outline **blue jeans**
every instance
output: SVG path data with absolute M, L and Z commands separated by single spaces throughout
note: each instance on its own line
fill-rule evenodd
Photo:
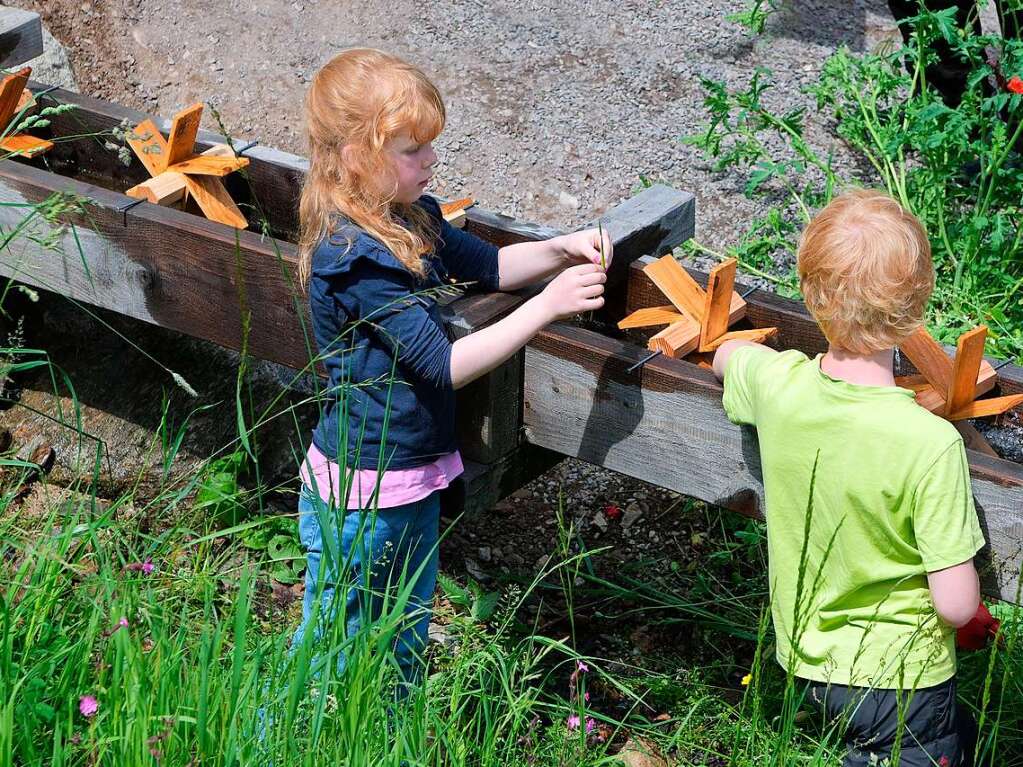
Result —
M 353 636 L 361 626 L 377 619 L 384 602 L 384 594 L 415 579 L 405 611 L 407 619 L 396 640 L 395 654 L 403 680 L 408 685 L 418 681 L 422 670 L 421 656 L 426 644 L 439 558 L 438 546 L 440 505 L 438 492 L 411 504 L 375 511 L 339 510 L 329 506 L 304 486 L 299 501 L 299 536 L 308 556 L 302 621 L 293 640 L 292 647 L 298 647 L 313 616 L 316 600 L 320 597 L 320 617 L 316 633 L 317 638 L 342 615 L 345 621 L 345 637 Z M 345 660 L 343 653 L 338 660 L 338 673 L 343 672 Z M 328 530 L 322 528 L 321 517 L 328 522 Z M 344 596 L 343 605 L 337 593 L 340 589 Z

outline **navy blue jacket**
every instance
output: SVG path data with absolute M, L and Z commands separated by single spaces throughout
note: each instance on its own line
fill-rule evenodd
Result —
M 450 283 L 449 277 L 461 282 L 473 281 L 485 291 L 498 290 L 498 248 L 446 223 L 435 200 L 424 195 L 417 203 L 438 220 L 439 238 L 428 260 L 428 277 L 418 280 L 379 240 L 350 224 L 343 225 L 320 243 L 313 254 L 309 291 L 314 335 L 329 376 L 330 391 L 321 401 L 321 416 L 312 440 L 323 454 L 350 467 L 399 469 L 425 465 L 457 449 L 455 434 L 455 396 L 450 373 L 451 342 L 442 323 L 440 311 L 432 291 Z

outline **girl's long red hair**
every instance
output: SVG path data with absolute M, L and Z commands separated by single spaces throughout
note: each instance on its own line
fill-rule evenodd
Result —
M 397 204 L 393 200 L 397 183 L 392 165 L 384 150 L 386 141 L 406 129 L 417 143 L 431 142 L 443 129 L 447 115 L 439 92 L 423 72 L 396 57 L 374 49 L 358 48 L 340 52 L 315 75 L 306 97 L 305 110 L 310 162 L 300 201 L 299 279 L 306 286 L 310 275 L 312 254 L 319 242 L 336 228 L 340 215 L 381 241 L 409 271 L 422 278 L 426 271 L 421 257 L 432 249 L 437 232 L 433 219 L 418 206 Z

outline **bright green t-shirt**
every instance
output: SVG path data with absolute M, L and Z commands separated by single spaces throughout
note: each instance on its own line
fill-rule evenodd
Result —
M 970 560 L 984 543 L 971 494 L 968 466 L 961 437 L 952 425 L 915 404 L 913 392 L 903 388 L 860 386 L 824 375 L 818 362 L 797 351 L 776 352 L 754 346 L 735 349 L 726 368 L 723 404 L 730 421 L 757 427 L 765 491 L 772 615 L 776 632 L 778 661 L 803 679 L 888 689 L 922 688 L 939 684 L 955 674 L 954 630 L 938 621 L 925 574 Z M 816 460 L 812 513 L 807 511 Z

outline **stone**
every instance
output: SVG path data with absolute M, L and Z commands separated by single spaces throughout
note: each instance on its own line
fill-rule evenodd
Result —
M 629 504 L 628 505 L 624 512 L 621 523 L 622 528 L 627 530 L 644 515 L 644 511 L 638 503 L 634 502 Z
M 630 737 L 617 756 L 618 761 L 625 767 L 668 767 L 668 763 L 655 743 L 644 738 Z
M 74 78 L 67 53 L 64 48 L 48 31 L 44 26 L 42 30 L 43 53 L 39 56 L 24 63 L 32 69 L 32 80 L 58 86 L 64 89 L 77 92 L 78 86 Z
M 565 191 L 560 191 L 558 197 L 558 201 L 561 206 L 572 211 L 578 210 L 581 206 L 580 200 L 574 196 Z

